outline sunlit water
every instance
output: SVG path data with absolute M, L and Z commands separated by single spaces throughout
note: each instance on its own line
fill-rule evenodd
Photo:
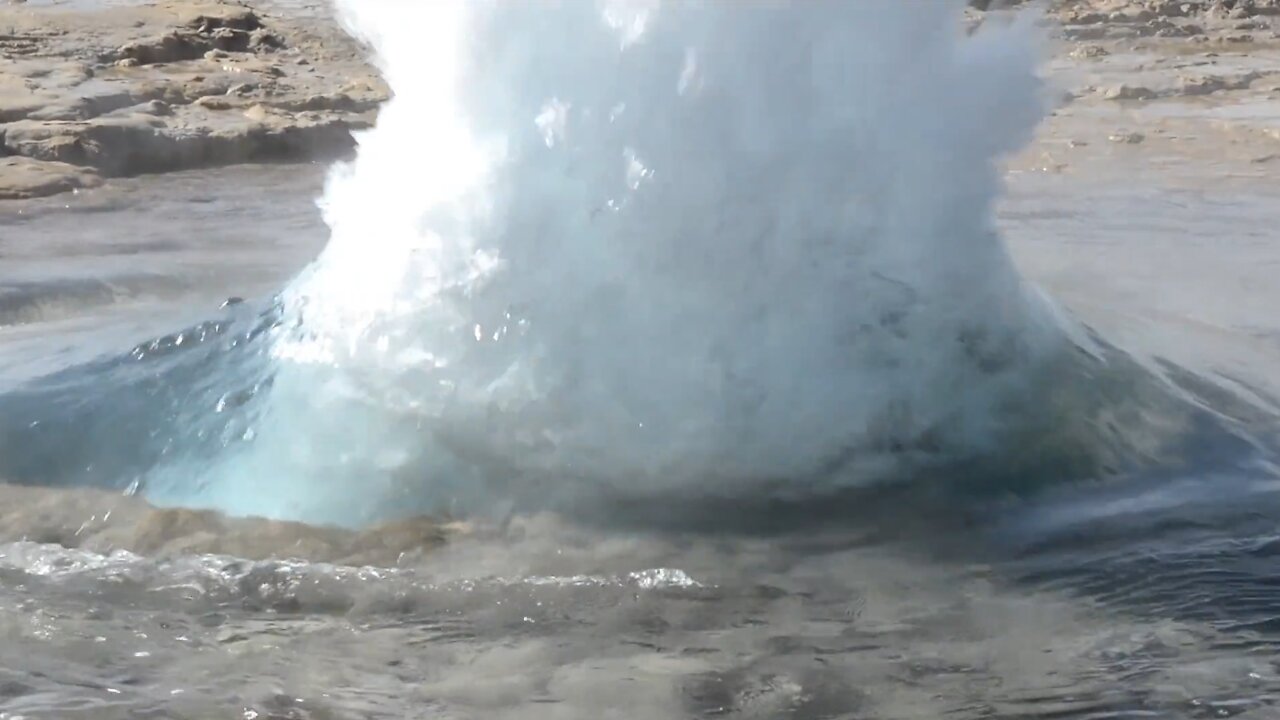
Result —
M 779 478 L 697 470 L 732 457 L 740 438 L 819 427 L 783 404 L 732 434 L 702 436 L 652 476 L 608 425 L 655 406 L 706 412 L 700 398 L 663 394 L 659 384 L 623 396 L 611 409 L 596 393 L 559 395 L 563 407 L 604 412 L 567 456 L 540 454 L 532 467 L 512 466 L 520 424 L 422 431 L 423 446 L 465 450 L 488 482 L 506 470 L 533 484 L 535 493 L 497 484 L 468 501 L 480 509 L 467 523 L 395 521 L 424 511 L 458 510 L 440 501 L 457 477 L 439 475 L 441 465 L 371 452 L 404 443 L 423 411 L 407 405 L 429 399 L 420 378 L 362 355 L 341 367 L 384 403 L 350 403 L 341 381 L 311 371 L 285 372 L 286 392 L 275 387 L 296 295 L 342 278 L 322 261 L 290 286 L 296 294 L 275 296 L 321 250 L 329 233 L 311 200 L 323 191 L 314 168 L 248 168 L 140 181 L 4 210 L 0 268 L 0 466 L 8 478 L 39 488 L 4 488 L 0 503 L 0 718 L 1025 718 L 1268 717 L 1275 713 L 1280 671 L 1275 664 L 1278 480 L 1270 462 L 1275 409 L 1273 297 L 1256 285 L 1280 258 L 1259 238 L 1275 223 L 1275 198 L 1263 184 L 1221 182 L 1212 185 L 1119 161 L 1094 176 L 1014 174 L 998 222 L 1021 271 L 1076 315 L 983 315 L 989 295 L 962 309 L 999 331 L 1020 323 L 1045 323 L 1046 357 L 1082 358 L 1048 366 L 1048 381 L 1012 386 L 1050 417 L 1080 423 L 1066 441 L 1048 442 L 1034 412 L 1027 431 L 972 459 L 941 451 L 957 445 L 934 440 L 914 448 L 911 420 L 889 422 L 885 437 L 853 444 L 889 460 L 828 476 L 802 465 L 794 480 L 807 491 L 773 492 L 816 446 L 790 443 L 758 456 Z M 766 390 L 842 392 L 837 379 L 769 386 L 788 378 L 787 355 L 724 335 L 719 344 L 758 360 L 749 369 Z M 678 364 L 610 376 L 608 343 L 572 340 L 610 382 L 681 379 Z M 303 444 L 313 456 L 277 463 L 263 442 L 260 411 L 278 424 L 265 432 Z M 1020 275 L 999 263 L 1004 246 L 978 244 L 990 275 L 1015 279 L 1001 302 L 1024 302 Z M 222 514 L 150 509 L 137 496 L 312 524 L 238 520 Z M 330 308 L 346 321 L 320 328 L 340 332 L 367 317 L 367 294 Z M 509 293 L 538 297 L 539 285 L 496 279 L 496 297 L 465 309 L 482 313 Z M 660 330 L 673 307 L 655 306 L 645 322 L 622 319 L 670 343 L 687 340 Z M 934 355 L 919 377 L 983 383 Z M 565 293 L 580 293 L 593 276 L 576 270 L 558 276 Z M 593 448 L 587 472 L 562 473 L 566 459 Z M 822 321 L 851 313 L 793 306 L 793 314 Z M 510 359 L 502 353 L 477 358 L 478 378 Z M 435 319 L 412 307 L 408 327 L 430 329 Z M 615 327 L 567 305 L 561 317 Z M 740 299 L 761 295 L 749 286 L 712 288 Z M 618 493 L 610 484 L 645 481 L 645 493 Z M 535 428 L 578 429 L 535 414 Z M 926 319 L 924 328 L 951 328 L 950 315 Z M 403 194 L 379 201 L 417 202 L 407 179 Z M 542 338 L 552 352 L 568 339 L 556 332 Z M 921 265 L 916 282 L 947 281 Z M 937 335 L 910 336 L 928 354 Z M 885 267 L 912 268 L 899 256 L 881 257 Z M 765 295 L 796 289 L 776 277 Z M 770 328 L 768 309 L 746 321 Z M 930 202 L 918 186 L 901 197 Z M 789 338 L 819 351 L 827 341 Z M 703 480 L 722 491 L 690 493 Z

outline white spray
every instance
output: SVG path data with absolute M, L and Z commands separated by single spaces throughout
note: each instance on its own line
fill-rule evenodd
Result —
M 334 169 L 322 206 L 333 235 L 327 250 L 284 294 L 288 330 L 275 339 L 277 377 L 252 444 L 207 472 L 200 502 L 239 512 L 354 523 L 388 512 L 481 504 L 519 495 L 523 483 L 573 493 L 600 487 L 636 494 L 806 493 L 826 486 L 887 481 L 921 463 L 990 452 L 1009 432 L 1008 405 L 1066 341 L 1050 311 L 1018 276 L 992 226 L 992 204 L 1000 187 L 997 159 L 1025 142 L 1043 113 L 1032 38 L 1026 23 L 963 31 L 962 0 L 922 3 L 882 0 L 556 2 L 337 0 L 345 24 L 371 45 L 394 93 L 352 163 Z

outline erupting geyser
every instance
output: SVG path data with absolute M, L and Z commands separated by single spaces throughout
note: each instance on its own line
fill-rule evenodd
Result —
M 1179 414 L 1147 411 L 1172 397 L 1120 355 L 1097 346 L 1019 276 L 994 228 L 992 206 L 1001 186 L 997 161 L 1027 140 L 1042 114 L 1044 94 L 1035 71 L 1035 31 L 1027 16 L 965 33 L 962 0 L 921 4 L 894 0 L 763 2 L 556 2 L 344 0 L 340 13 L 352 32 L 368 41 L 394 92 L 352 162 L 334 168 L 321 204 L 333 234 L 326 250 L 257 317 L 247 304 L 220 321 L 94 367 L 6 398 L 17 420 L 5 475 L 28 482 L 135 485 L 154 501 L 350 525 L 401 513 L 562 505 L 594 494 L 675 502 L 696 498 L 804 498 L 889 481 L 1030 482 L 1089 476 L 1158 445 Z M 75 382 L 104 387 L 103 374 L 115 377 L 88 407 Z M 27 426 L 33 408 L 62 420 Z
M 272 340 L 276 375 L 253 440 L 205 472 L 207 501 L 235 510 L 309 516 L 349 512 L 351 500 L 426 495 L 448 503 L 517 489 L 522 478 L 552 478 L 569 485 L 613 484 L 628 492 L 803 493 L 821 485 L 873 482 L 926 463 L 983 452 L 1006 439 L 1009 403 L 1065 341 L 1054 317 L 1017 275 L 991 222 L 1000 180 L 994 161 L 1026 140 L 1043 111 L 1031 33 L 1023 23 L 963 33 L 962 3 L 842 2 L 434 2 L 340 1 L 346 25 L 371 44 L 394 93 L 351 164 L 335 167 L 322 206 L 333 233 L 328 249 L 284 294 L 285 328 Z

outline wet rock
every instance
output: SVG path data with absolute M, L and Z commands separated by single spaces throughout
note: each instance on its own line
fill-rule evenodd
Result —
M 271 117 L 271 113 L 268 111 L 267 107 L 261 104 L 255 104 L 244 111 L 244 117 L 257 122 L 265 122 Z
M 252 49 L 261 51 L 264 50 L 268 51 L 281 49 L 285 47 L 285 41 L 281 36 L 271 31 L 264 29 L 258 29 L 251 33 L 249 40 L 249 45 Z
M 1145 140 L 1145 136 L 1141 133 L 1135 132 L 1123 132 L 1110 135 L 1108 139 L 1112 142 L 1120 144 L 1140 144 Z
M 104 89 L 96 93 L 54 102 L 35 112 L 30 113 L 26 118 L 32 120 L 51 120 L 56 121 L 87 120 L 144 102 L 162 93 L 150 88 L 117 87 L 108 89 Z
M 1163 2 L 1158 2 L 1150 6 L 1151 11 L 1159 17 L 1170 18 L 1179 18 L 1187 16 L 1192 8 L 1191 4 L 1177 0 L 1167 0 Z
M 138 111 L 144 113 L 156 116 L 168 116 L 173 114 L 172 107 L 167 103 L 161 100 L 152 100 L 138 107 Z
M 150 117 L 141 116 L 127 119 L 96 120 L 88 122 L 56 122 L 44 123 L 28 121 L 12 124 L 6 129 L 5 148 L 10 153 L 37 159 L 93 167 L 106 176 L 128 174 L 129 165 L 141 157 L 153 155 L 159 150 L 152 145 L 158 145 L 160 121 Z
M 1180 93 L 1185 96 L 1195 96 L 1206 95 L 1221 91 L 1230 91 L 1241 90 L 1249 88 L 1253 82 L 1263 76 L 1258 72 L 1251 72 L 1232 78 L 1212 75 L 1181 77 Z
M 1068 15 L 1064 18 L 1064 22 L 1074 25 L 1095 25 L 1105 23 L 1110 17 L 1100 12 L 1082 12 Z
M 1201 26 L 1190 23 L 1175 23 L 1157 19 L 1146 26 L 1146 35 L 1163 38 L 1188 38 L 1203 35 L 1205 31 Z
M 159 63 L 168 63 L 199 58 L 214 48 L 212 40 L 193 33 L 176 31 L 151 40 L 131 42 L 118 48 L 116 52 L 118 65 L 128 67 Z M 247 47 L 247 35 L 244 46 Z
M 90 167 L 106 178 L 236 163 L 270 160 L 296 160 L 305 157 L 331 157 L 352 147 L 351 130 L 361 125 L 339 118 L 275 118 L 270 122 L 229 122 L 217 128 L 165 124 L 160 118 L 139 114 L 98 118 L 88 122 L 44 123 L 25 121 L 9 125 L 3 143 L 7 152 L 32 158 Z
M 1067 27 L 1063 32 L 1064 37 L 1069 40 L 1082 41 L 1094 41 L 1104 39 L 1110 36 L 1107 26 L 1087 26 L 1085 27 Z
M 1075 48 L 1069 53 L 1072 58 L 1080 59 L 1104 57 L 1110 55 L 1110 51 L 1099 45 L 1085 44 L 1087 45 L 1081 45 Z
M 0 89 L 0 123 L 5 123 L 23 119 L 58 100 L 57 96 L 34 92 L 19 83 L 15 83 L 16 87 Z
M 116 62 L 133 61 L 141 65 L 178 62 L 198 59 L 214 51 L 227 52 L 246 52 L 256 47 L 273 49 L 283 46 L 283 39 L 277 34 L 266 31 L 257 15 L 248 8 L 229 5 L 210 5 L 195 11 L 188 9 L 180 14 L 187 16 L 181 27 L 151 39 L 134 41 L 121 46 L 115 52 Z
M 1143 8 L 1135 11 L 1125 12 L 1116 12 L 1107 16 L 1107 21 L 1112 23 L 1129 24 L 1148 22 L 1156 17 L 1155 13 Z
M 1107 100 L 1149 100 L 1153 99 L 1157 96 L 1155 92 L 1149 88 L 1141 86 L 1133 86 L 1125 84 L 1119 84 L 1103 90 L 1103 98 Z
M 0 200 L 26 199 L 44 197 L 78 189 L 94 187 L 101 184 L 100 177 L 88 169 L 58 162 L 46 162 L 24 157 L 2 157 L 0 161 Z
M 350 130 L 369 126 L 373 110 L 389 95 L 385 86 L 364 60 L 364 51 L 338 28 L 310 18 L 272 17 L 270 27 L 250 7 L 216 0 L 168 0 L 153 3 L 74 7 L 38 5 L 18 12 L 0 9 L 0 154 L 24 157 L 38 164 L 24 164 L 26 176 L 61 164 L 79 166 L 74 177 L 109 177 L 263 160 L 306 160 L 329 157 L 351 148 Z M 280 61 L 284 52 L 307 64 L 307 71 L 291 77 Z M 72 187 L 69 181 L 39 185 L 43 188 Z
M 230 52 L 241 52 L 250 50 L 250 35 L 246 32 L 223 27 L 213 31 L 208 37 L 208 43 L 215 49 Z
M 346 93 L 338 92 L 310 96 L 302 99 L 273 103 L 275 107 L 295 112 L 333 110 L 351 112 L 365 112 L 378 106 L 376 99 L 358 101 Z
M 237 105 L 225 98 L 210 95 L 202 97 L 195 100 L 192 104 L 210 110 L 218 111 L 231 109 Z
M 1227 84 L 1221 77 L 1212 76 L 1183 78 L 1181 84 L 1181 94 L 1187 96 L 1199 96 L 1211 94 L 1218 91 L 1226 88 Z
M 251 8 L 235 5 L 211 4 L 182 10 L 183 24 L 199 33 L 208 33 L 221 29 L 249 32 L 260 29 L 262 25 L 261 19 Z

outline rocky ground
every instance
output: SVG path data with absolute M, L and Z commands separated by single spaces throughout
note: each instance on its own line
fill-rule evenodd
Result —
M 1049 5 L 1048 24 L 1055 42 L 1046 73 L 1059 96 L 1058 106 L 1041 130 L 1036 141 L 1012 167 L 1057 172 L 1117 167 L 1115 153 L 1131 153 L 1131 161 L 1194 165 L 1197 177 L 1220 172 L 1254 175 L 1270 171 L 1280 157 L 1280 0 L 1059 0 Z M 1001 14 L 974 9 L 970 16 L 975 25 Z M 1010 4 L 992 0 L 991 7 Z
M 351 147 L 350 130 L 368 126 L 388 91 L 363 60 L 364 53 L 329 20 L 323 2 L 312 8 L 296 0 L 242 4 L 211 2 L 22 0 L 0 5 L 0 199 L 30 198 L 98 185 L 108 178 L 246 162 L 311 159 L 334 155 Z
M 350 130 L 369 125 L 388 90 L 364 60 L 365 52 L 339 30 L 323 0 L 253 0 L 244 3 L 177 0 L 10 0 L 0 6 L 0 199 L 32 198 L 99 185 L 109 178 L 247 162 L 308 160 L 338 155 L 352 146 Z M 1244 163 L 1271 163 L 1280 152 L 1280 0 L 1056 0 L 1046 6 L 1054 36 L 1063 43 L 1051 69 L 1065 102 L 1026 161 L 1059 170 L 1071 164 L 1070 151 L 1093 142 L 1168 148 L 1189 117 L 1187 111 L 1161 113 L 1162 104 L 1191 100 L 1226 108 L 1249 98 L 1251 109 L 1222 113 L 1215 127 L 1232 124 L 1228 154 L 1242 154 Z M 1023 0 L 972 0 L 974 23 L 986 21 Z M 1203 130 L 1204 111 L 1194 121 Z

